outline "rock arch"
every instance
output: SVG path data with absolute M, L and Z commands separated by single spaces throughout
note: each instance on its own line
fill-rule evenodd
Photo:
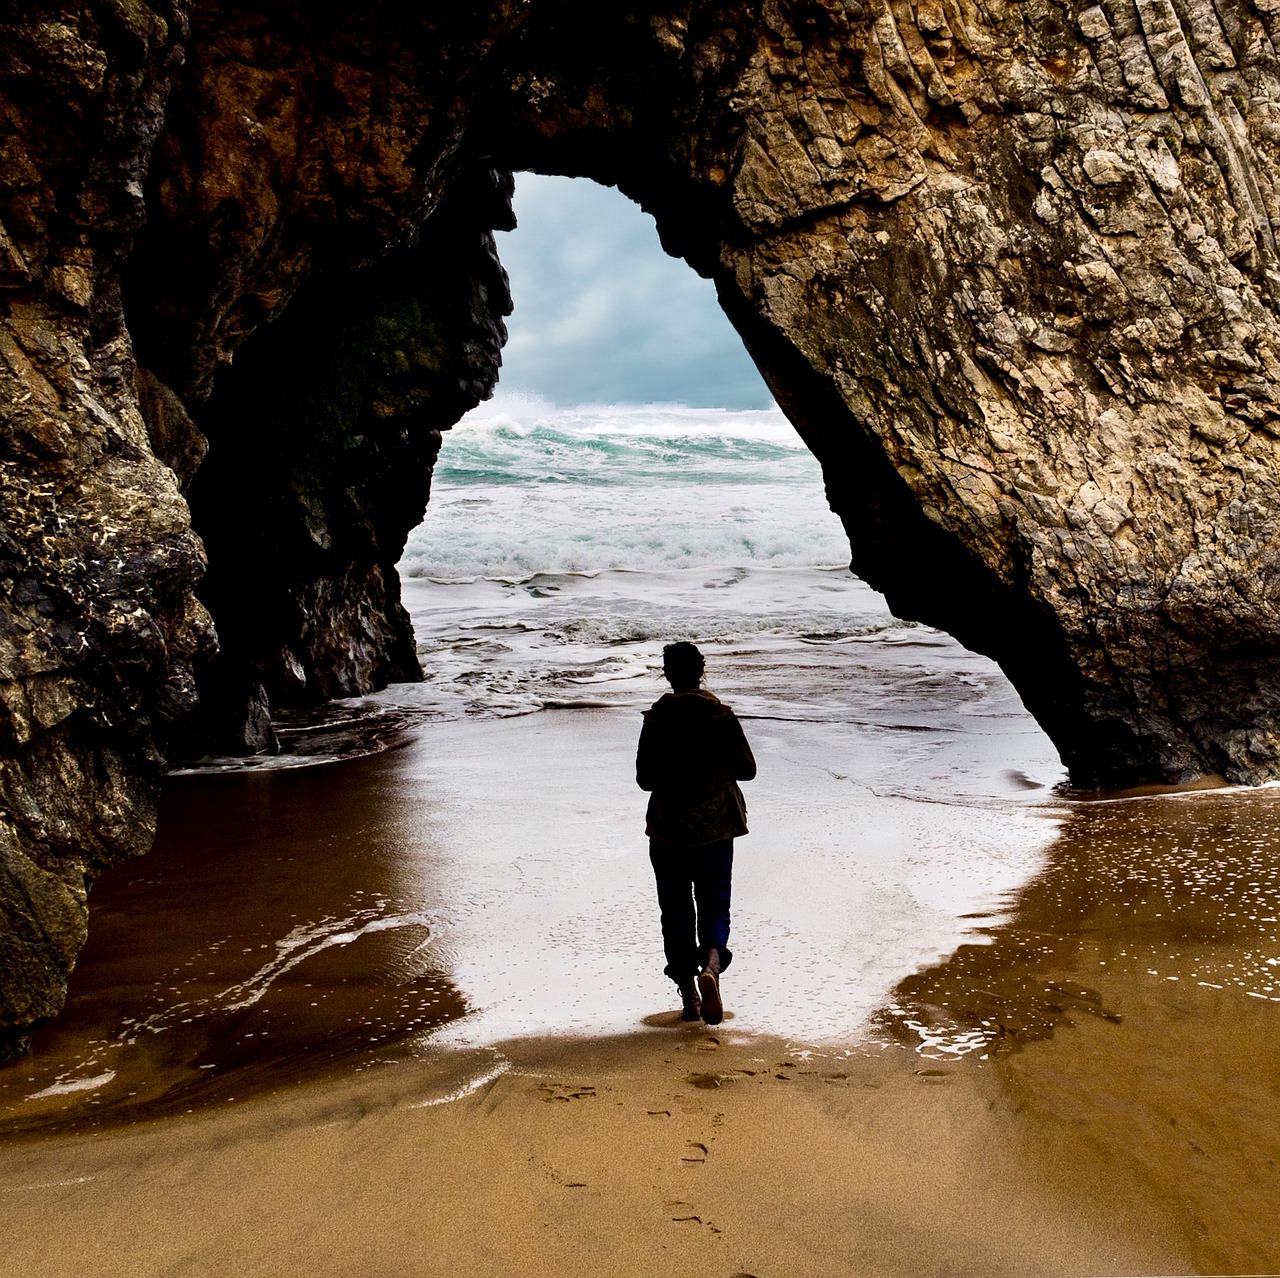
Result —
M 0 572 L 7 604 L 0 622 L 0 1034 L 15 1044 L 30 1023 L 55 1012 L 84 933 L 86 885 L 100 868 L 149 846 L 161 753 L 193 732 L 238 733 L 245 749 L 266 739 L 263 700 L 349 692 L 413 669 L 390 567 L 426 496 L 403 478 L 424 471 L 442 430 L 492 386 L 508 301 L 488 230 L 508 218 L 507 173 L 525 167 L 613 183 L 654 214 L 665 246 L 709 278 L 776 396 L 823 465 L 829 499 L 850 532 L 854 568 L 906 615 L 938 625 L 1000 662 L 1082 785 L 1182 779 L 1210 771 L 1253 783 L 1280 770 L 1275 457 L 1280 428 L 1277 292 L 1277 17 L 1249 0 L 1109 0 L 1091 7 L 1048 0 L 742 0 L 602 6 L 583 0 L 494 0 L 486 6 L 296 5 L 277 0 L 0 0 L 0 483 Z M 222 681 L 213 704 L 238 706 L 231 724 L 194 720 L 198 679 Z M 226 587 L 237 554 L 255 567 L 252 603 Z M 289 552 L 262 560 L 263 531 Z M 215 665 L 208 603 L 225 649 Z

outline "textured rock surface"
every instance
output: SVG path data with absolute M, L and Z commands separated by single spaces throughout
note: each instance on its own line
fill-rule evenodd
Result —
M 553 30 L 524 50 L 541 64 L 502 113 L 525 124 L 507 154 L 512 162 L 578 168 L 616 179 L 654 211 L 670 245 L 716 279 L 724 303 L 784 406 L 824 464 L 832 503 L 850 530 L 856 570 L 887 593 L 896 611 L 940 625 L 1000 661 L 1083 785 L 1179 778 L 1213 770 L 1252 782 L 1276 773 L 1276 285 L 1276 63 L 1270 11 L 1245 4 L 972 5 L 948 3 L 763 3 L 732 15 L 700 5 L 652 21 L 647 68 L 640 21 L 595 22 L 595 72 Z
M 204 562 L 174 475 L 152 452 L 134 389 L 136 368 L 119 305 L 118 269 L 130 235 L 143 217 L 141 179 L 183 20 L 175 11 L 104 5 L 70 12 L 40 5 L 0 9 L 0 410 L 5 423 L 0 439 L 0 805 L 0 1052 L 20 1041 L 23 1027 L 60 1009 L 68 973 L 84 940 L 87 881 L 99 867 L 150 847 L 160 762 L 150 737 L 153 722 L 187 712 L 193 693 L 193 661 L 213 648 L 208 618 L 192 593 Z
M 192 725 L 194 669 L 213 652 L 183 484 L 214 558 L 204 587 L 228 652 L 206 675 L 244 749 L 267 738 L 262 699 L 322 697 L 413 670 L 389 565 L 425 496 L 435 435 L 492 383 L 507 299 L 486 230 L 503 221 L 487 172 L 530 167 L 613 182 L 653 212 L 667 247 L 709 276 L 774 391 L 823 465 L 831 502 L 850 530 L 854 567 L 902 613 L 943 627 L 1000 661 L 1083 785 L 1181 779 L 1211 770 L 1252 782 L 1280 773 L 1276 451 L 1280 434 L 1276 243 L 1280 15 L 1267 0 L 1110 0 L 1098 6 L 992 0 L 781 0 L 604 6 L 584 0 L 497 0 L 444 15 L 394 3 L 306 6 L 267 0 L 0 3 L 0 477 L 3 483 L 0 820 L 0 1034 L 54 1011 L 82 933 L 87 875 L 148 845 L 158 740 Z M 230 586 L 252 568 L 248 608 Z

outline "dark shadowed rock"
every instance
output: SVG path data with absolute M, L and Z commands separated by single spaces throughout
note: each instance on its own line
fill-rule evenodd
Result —
M 273 747 L 269 710 L 306 706 L 422 677 L 411 622 L 401 606 L 397 566 L 407 535 L 423 519 L 441 434 L 492 391 L 506 334 L 500 317 L 510 310 L 506 284 L 486 221 L 496 214 L 509 221 L 509 179 L 482 172 L 453 188 L 413 245 L 359 271 L 310 280 L 260 338 L 248 344 L 197 413 L 210 441 L 210 455 L 188 494 L 194 523 L 206 546 L 210 567 L 197 593 L 218 622 L 220 653 L 199 679 L 201 707 L 173 744 L 180 753 L 253 753 Z

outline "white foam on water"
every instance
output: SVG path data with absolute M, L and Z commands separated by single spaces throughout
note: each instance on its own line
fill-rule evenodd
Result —
M 61 1079 L 55 1083 L 39 1091 L 30 1094 L 26 1099 L 33 1100 L 47 1099 L 79 1092 L 96 1090 L 111 1082 L 116 1074 L 116 1070 L 108 1070 L 91 1077 Z
M 481 1089 L 510 1071 L 510 1062 L 503 1061 L 481 1072 L 457 1087 L 442 1095 L 428 1098 L 408 1105 L 409 1109 L 431 1108 L 454 1103 L 474 1094 Z
M 551 748 L 529 760 L 530 737 L 494 730 L 467 793 L 481 796 L 496 769 L 503 792 L 519 798 L 520 836 L 490 831 L 492 806 L 472 799 L 479 827 L 455 816 L 450 831 L 474 887 L 494 857 L 495 882 L 521 885 L 446 930 L 456 950 L 452 973 L 473 1012 L 437 1033 L 441 1042 L 484 1044 L 554 1026 L 583 1033 L 627 1027 L 653 999 L 653 932 L 642 849 L 642 797 L 633 797 L 628 757 L 642 710 L 662 692 L 661 647 L 677 638 L 696 641 L 708 658 L 708 686 L 738 711 L 761 760 L 761 778 L 748 788 L 753 834 L 742 846 L 743 881 L 734 896 L 745 960 L 729 974 L 735 1009 L 750 1026 L 836 1039 L 866 1025 L 894 980 L 973 932 L 959 916 L 994 904 L 1033 872 L 1054 828 L 1037 808 L 1062 769 L 997 667 L 934 630 L 893 617 L 883 598 L 847 571 L 848 540 L 826 502 L 821 470 L 779 411 L 735 412 L 666 405 L 557 407 L 539 400 L 508 400 L 471 415 L 445 440 L 426 521 L 411 537 L 400 569 L 426 677 L 372 699 L 442 721 L 429 738 L 459 776 L 469 747 L 458 720 L 497 719 L 567 708 L 627 711 L 627 719 L 525 726 Z M 598 776 L 584 759 L 569 769 L 575 786 L 590 774 L 591 802 L 566 826 L 564 808 L 582 808 L 554 782 L 556 753 L 580 749 L 590 733 L 603 733 L 613 758 Z M 520 960 L 495 967 L 483 938 L 498 927 Z M 823 989 L 797 1010 L 789 989 Z M 617 879 L 617 848 L 640 860 Z M 558 845 L 550 862 L 530 849 Z
M 826 504 L 820 468 L 780 412 L 693 409 L 678 405 L 555 406 L 536 399 L 510 398 L 469 415 L 445 441 L 425 523 L 411 535 L 401 566 L 405 601 L 415 627 L 425 681 L 396 687 L 361 704 L 437 719 L 512 717 L 550 709 L 642 706 L 652 699 L 663 644 L 680 639 L 696 641 L 708 655 L 708 683 L 746 717 L 810 722 L 867 723 L 909 731 L 1022 731 L 1026 715 L 996 667 L 936 632 L 893 617 L 882 597 L 848 572 L 846 534 Z
M 535 399 L 508 399 L 500 406 L 483 406 L 447 435 L 434 476 L 432 500 L 424 523 L 410 535 L 401 565 L 404 576 L 454 580 L 466 577 L 522 578 L 541 573 L 747 565 L 803 566 L 847 563 L 848 546 L 839 523 L 826 504 L 819 465 L 779 411 L 695 409 L 677 405 L 609 405 L 560 408 Z
M 351 918 L 297 926 L 275 943 L 277 954 L 256 971 L 250 978 L 223 991 L 219 997 L 225 1011 L 244 1010 L 258 1003 L 282 976 L 319 952 L 337 946 L 348 945 L 370 934 L 407 927 L 419 927 L 430 930 L 431 920 L 423 914 L 410 913 L 360 920 Z

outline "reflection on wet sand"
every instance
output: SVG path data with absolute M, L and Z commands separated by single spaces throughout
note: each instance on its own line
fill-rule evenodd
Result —
M 0 1071 L 0 1131 L 98 1124 L 175 1113 L 304 1081 L 342 1064 L 369 1064 L 403 1055 L 415 1037 L 466 1010 L 461 996 L 429 951 L 436 922 L 423 906 L 435 893 L 421 880 L 429 865 L 407 849 L 379 778 L 380 760 L 343 764 L 341 786 L 328 769 L 190 778 L 170 782 L 163 801 L 156 848 L 147 858 L 104 877 L 93 891 L 91 938 L 74 976 L 65 1013 L 36 1035 L 31 1055 Z
M 1280 1256 L 1276 1195 L 1280 1168 L 1280 791 L 1270 789 L 1114 800 L 1072 805 L 1043 872 L 1015 894 L 1008 917 L 942 962 L 900 981 L 880 1023 L 935 1062 L 968 1058 L 957 1068 L 986 1070 L 998 1084 L 997 1093 L 1026 1123 L 1057 1128 L 1068 1149 L 1086 1145 L 1134 1167 L 1141 1181 L 1175 1208 L 1203 1272 L 1272 1272 Z
M 493 1047 L 524 1036 L 625 1034 L 643 1025 L 663 1032 L 675 1005 L 662 958 L 642 821 L 643 796 L 633 783 L 636 714 L 608 711 L 550 712 L 514 720 L 436 724 L 405 749 L 324 768 L 178 778 L 165 796 L 157 851 L 101 879 L 91 898 L 91 940 L 74 975 L 67 1012 L 37 1035 L 33 1055 L 0 1071 L 0 1131 L 181 1112 L 407 1056 Z M 1054 828 L 1025 790 L 958 801 L 976 782 L 955 760 L 980 758 L 996 773 L 1028 753 L 1023 735 L 946 733 L 935 742 L 878 728 L 755 720 L 752 739 L 768 770 L 751 792 L 758 811 L 735 872 L 739 957 L 732 972 L 730 1025 L 858 1051 L 868 1018 L 899 974 L 955 947 L 968 930 L 957 918 L 1034 871 Z
M 742 947 L 730 994 L 737 1016 L 716 1032 L 678 1024 L 661 966 L 631 766 L 635 723 L 615 710 L 437 727 L 408 749 L 327 769 L 180 779 L 166 796 L 158 851 L 103 880 L 94 893 L 92 935 L 63 1018 L 41 1031 L 32 1056 L 0 1071 L 0 1132 L 31 1131 L 0 1166 L 0 1245 L 31 1246 L 58 1219 L 68 1246 L 52 1272 L 83 1273 L 82 1240 L 116 1228 L 120 1202 L 166 1202 L 170 1222 L 186 1220 L 171 1183 L 199 1189 L 204 1272 L 237 1272 L 229 1250 L 257 1189 L 238 1185 L 246 1157 L 298 1159 L 300 1189 L 260 1221 L 254 1247 L 313 1235 L 316 1193 L 327 1192 L 351 1257 L 382 1243 L 381 1215 L 359 1208 L 369 1179 L 443 1273 L 472 1246 L 475 1187 L 516 1175 L 531 1211 L 530 1255 L 583 1184 L 602 1185 L 578 1242 L 616 1216 L 614 1245 L 638 1251 L 658 1236 L 626 1225 L 639 1201 L 659 1228 L 665 1196 L 685 1201 L 690 1141 L 731 1173 L 679 1217 L 711 1219 L 737 1236 L 722 1272 L 834 1273 L 1166 1273 L 1277 1271 L 1274 1195 L 1280 1153 L 1279 789 L 1085 802 L 995 783 L 1027 745 L 998 731 L 928 748 L 869 730 L 755 721 L 753 743 L 769 762 L 737 889 Z M 98 1272 L 170 1272 L 195 1241 L 178 1230 L 172 1253 L 122 1234 L 103 1244 Z M 419 1172 L 466 1147 L 475 1183 L 433 1188 L 435 1216 L 421 1217 Z M 46 1131 L 177 1113 L 179 1120 L 50 1139 Z M 879 1249 L 868 1268 L 831 1268 L 828 1256 L 851 1241 Z M 893 1250 L 904 1231 L 926 1227 L 928 1263 Z M 551 1118 L 591 1106 L 626 1126 Z M 499 1272 L 539 1272 L 524 1254 Z M 321 1263 L 319 1243 L 286 1268 Z M 332 1184 L 335 1158 L 359 1172 Z M 545 1153 L 560 1180 L 534 1175 Z M 491 1228 L 511 1213 L 493 1196 Z M 1006 1230 L 1000 1259 L 983 1240 Z M 641 1152 L 620 1171 L 619 1148 Z

